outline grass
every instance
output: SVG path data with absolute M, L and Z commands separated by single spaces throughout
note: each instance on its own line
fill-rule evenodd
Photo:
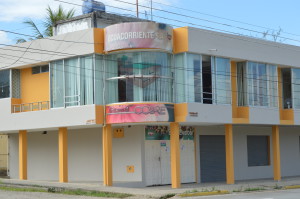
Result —
M 176 194 L 170 193 L 172 194 L 168 194 L 160 197 L 159 199 L 166 199 L 174 197 Z
M 216 190 L 212 191 L 204 191 L 200 192 L 188 193 L 179 194 L 180 197 L 185 197 L 200 196 L 205 196 L 214 195 L 218 195 L 229 194 L 229 191 L 225 190 Z
M 66 190 L 62 188 L 57 188 L 51 187 L 47 189 L 35 188 L 16 187 L 4 186 L 0 186 L 0 190 L 8 191 L 27 192 L 35 192 L 56 193 L 70 195 L 77 195 L 84 196 L 97 197 L 116 198 L 124 198 L 132 196 L 131 194 L 119 193 L 106 192 L 96 191 L 87 191 L 79 189 L 70 190 Z
M 249 188 L 245 188 L 244 191 L 248 192 L 253 191 L 260 191 L 265 190 L 265 188 L 257 187 L 251 187 L 253 188 L 247 187 Z
M 9 191 L 24 192 L 47 192 L 47 190 L 45 189 L 29 188 L 14 187 L 4 186 L 0 186 L 0 190 Z

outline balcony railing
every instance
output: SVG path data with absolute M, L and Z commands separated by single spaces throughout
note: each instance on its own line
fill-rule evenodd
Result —
M 12 113 L 29 112 L 34 111 L 49 110 L 49 101 L 44 101 L 40 102 L 27 103 L 21 104 L 16 104 L 12 105 Z

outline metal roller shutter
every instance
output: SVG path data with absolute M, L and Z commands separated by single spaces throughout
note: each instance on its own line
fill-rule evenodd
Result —
M 201 182 L 209 182 L 226 181 L 226 164 L 225 143 L 225 136 L 219 135 L 202 135 L 204 136 L 200 136 L 200 170 Z

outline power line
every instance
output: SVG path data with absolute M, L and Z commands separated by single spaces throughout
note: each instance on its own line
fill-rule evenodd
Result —
M 253 32 L 257 33 L 264 34 L 271 36 L 273 35 L 266 32 L 262 32 L 255 30 L 250 29 L 236 26 L 234 26 L 230 24 L 222 23 L 210 20 L 197 17 L 195 17 L 187 15 L 176 13 L 177 12 L 167 11 L 162 9 L 154 8 L 152 7 L 152 9 L 158 11 L 166 13 L 171 14 L 178 16 L 186 17 L 187 18 L 194 19 L 207 22 L 216 24 L 225 26 L 239 29 Z M 278 38 L 286 39 L 289 40 L 293 41 L 300 42 L 300 40 L 298 40 L 286 37 L 283 37 L 279 35 Z M 137 5 L 134 3 L 132 3 L 120 0 L 112 0 L 115 1 L 120 2 L 132 5 Z M 142 5 L 138 5 L 141 7 L 147 8 L 151 8 L 151 7 Z M 218 30 L 225 31 L 227 30 L 218 29 Z M 53 0 L 56 1 L 61 1 L 59 0 Z M 85 0 L 81 0 L 83 1 Z M 186 21 L 185 23 L 187 23 Z
M 259 28 L 275 31 L 278 31 L 275 29 L 263 26 L 261 26 L 245 22 L 240 21 L 227 18 L 214 15 L 201 12 L 189 9 L 183 8 L 184 7 L 179 7 L 155 1 L 153 1 L 151 0 L 153 2 L 156 4 L 164 5 L 165 6 L 175 8 L 180 10 L 184 10 L 190 12 L 191 12 L 208 16 L 213 17 L 230 21 L 237 23 L 243 24 Z M 284 33 L 296 36 L 300 36 L 299 34 L 291 33 L 282 31 L 284 32 L 282 33 Z M 150 0 L 146 0 L 149 2 Z

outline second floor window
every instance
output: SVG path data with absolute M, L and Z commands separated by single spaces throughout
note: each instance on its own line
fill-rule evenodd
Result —
M 0 99 L 3 98 L 9 98 L 10 96 L 10 70 L 3 70 L 1 71 L 0 72 Z

